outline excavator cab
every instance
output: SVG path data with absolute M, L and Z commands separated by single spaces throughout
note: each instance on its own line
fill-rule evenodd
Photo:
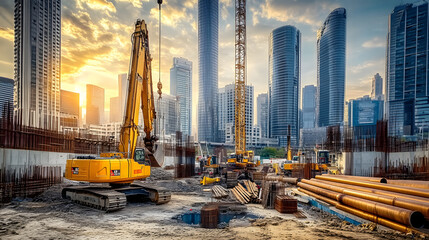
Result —
M 149 160 L 147 155 L 146 157 L 146 152 L 144 148 L 136 148 L 135 151 L 134 160 L 140 164 L 149 165 L 150 165 L 150 161 Z

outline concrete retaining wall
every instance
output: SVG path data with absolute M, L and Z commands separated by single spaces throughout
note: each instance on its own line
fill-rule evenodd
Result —
M 67 159 L 72 158 L 77 154 L 71 153 L 47 152 L 43 151 L 23 150 L 16 149 L 0 148 L 0 169 L 24 169 L 30 166 L 60 166 L 63 172 L 64 172 Z

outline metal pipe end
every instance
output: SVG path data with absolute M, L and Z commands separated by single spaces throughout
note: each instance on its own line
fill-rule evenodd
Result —
M 381 178 L 380 183 L 388 184 L 387 183 L 387 179 L 385 178 Z
M 424 215 L 420 212 L 416 211 L 413 211 L 410 217 L 410 226 L 414 227 L 415 228 L 419 228 L 423 227 L 424 223 L 425 223 L 425 219 Z

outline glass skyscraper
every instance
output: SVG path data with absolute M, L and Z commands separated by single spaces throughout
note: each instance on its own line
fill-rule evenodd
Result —
M 260 128 L 262 137 L 268 137 L 268 129 L 269 123 L 268 125 L 269 115 L 268 95 L 267 93 L 263 93 L 258 95 L 257 100 L 257 124 Z
M 383 80 L 379 74 L 378 72 L 372 79 L 372 85 L 371 98 L 373 99 L 384 100 L 383 97 Z
M 389 27 L 387 43 L 386 102 L 386 107 L 389 130 L 389 135 L 393 136 L 412 135 L 419 131 L 423 130 L 427 131 L 429 127 L 429 102 L 428 65 L 428 3 L 423 1 L 415 4 L 406 4 L 395 7 L 389 18 Z
M 217 134 L 218 130 L 217 115 L 218 69 L 218 24 L 219 12 L 218 8 L 219 4 L 218 0 L 198 0 L 198 37 L 199 81 L 198 123 L 198 137 L 199 141 L 204 141 L 213 142 L 217 141 Z
M 4 117 L 3 116 L 3 110 L 7 110 L 4 108 L 9 108 L 7 109 L 12 110 L 13 98 L 13 93 L 14 83 L 13 79 L 6 78 L 2 77 L 0 77 L 0 118 Z
M 316 102 L 315 98 L 316 92 L 316 87 L 313 85 L 308 85 L 303 88 L 302 93 L 303 97 L 302 98 L 303 103 L 302 104 L 302 114 L 303 118 L 302 121 L 303 125 L 302 128 L 314 128 L 315 126 L 315 114 Z
M 316 105 L 317 125 L 320 127 L 342 124 L 344 116 L 344 104 L 345 84 L 346 52 L 346 10 L 343 8 L 337 8 L 331 12 L 320 29 L 317 34 L 317 94 Z
M 60 71 L 61 49 L 61 0 L 55 0 L 43 1 L 41 0 L 15 0 L 14 19 L 15 36 L 14 41 L 14 106 L 16 117 L 21 124 L 29 126 L 54 130 L 59 130 L 60 100 Z
M 301 45 L 301 34 L 299 30 L 293 26 L 287 25 L 276 29 L 271 32 L 269 39 L 269 102 L 270 114 L 269 119 L 270 137 L 279 139 L 280 146 L 287 146 L 288 125 L 291 125 L 291 143 L 296 146 L 299 142 L 299 117 L 300 87 Z
M 170 91 L 171 95 L 177 96 L 179 101 L 180 109 L 180 130 L 182 133 L 191 136 L 192 102 L 192 62 L 184 58 L 173 58 L 173 66 L 170 70 Z
M 219 131 L 218 136 L 218 142 L 226 142 L 226 136 L 227 128 L 228 124 L 231 124 L 232 128 L 235 129 L 235 84 L 229 84 L 224 87 L 219 89 L 218 94 L 218 127 Z M 250 85 L 246 85 L 245 88 L 246 93 L 245 98 L 245 117 L 246 119 L 245 124 L 246 142 L 246 146 L 250 145 L 251 141 L 252 130 L 253 124 L 253 113 L 254 87 Z M 233 141 L 233 138 L 230 139 Z

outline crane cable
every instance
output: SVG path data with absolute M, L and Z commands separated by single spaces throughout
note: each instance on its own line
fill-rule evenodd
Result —
M 159 99 L 163 98 L 161 97 L 162 91 L 161 92 L 162 87 L 161 78 L 161 8 L 162 0 L 158 0 L 159 8 L 159 80 L 157 85 L 158 89 Z
M 158 105 L 158 110 L 160 114 L 159 119 L 159 120 L 155 122 L 155 127 L 154 132 L 156 136 L 157 133 L 161 133 L 161 118 L 162 120 L 161 112 L 162 114 L 161 107 L 161 101 L 162 97 L 161 95 L 162 93 L 161 88 L 162 90 L 161 75 L 161 8 L 162 0 L 157 0 L 157 2 L 159 6 L 159 47 L 159 69 L 158 67 L 159 75 L 159 80 L 157 85 L 158 89 L 158 91 L 157 91 L 159 95 L 157 103 Z M 155 114 L 155 118 L 157 118 L 156 116 Z

